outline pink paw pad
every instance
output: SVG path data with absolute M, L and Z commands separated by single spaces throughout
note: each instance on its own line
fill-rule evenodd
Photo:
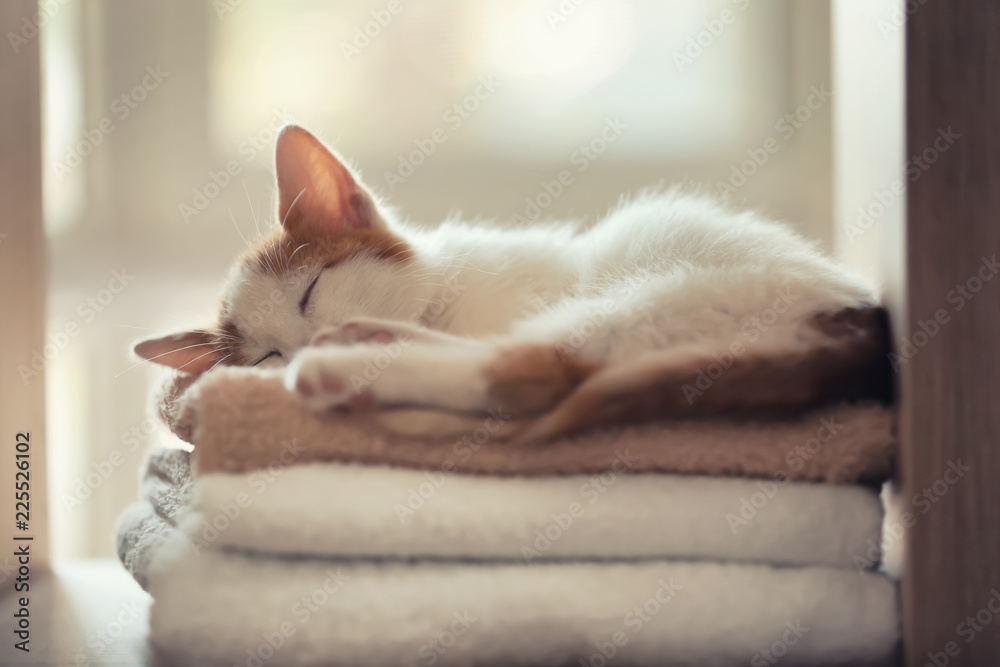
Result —
M 335 375 L 327 373 L 322 373 L 320 378 L 323 389 L 328 392 L 333 393 L 340 393 L 344 388 L 344 384 L 341 378 Z
M 308 398 L 314 395 L 315 391 L 311 384 L 304 378 L 301 377 L 297 379 L 295 387 L 297 392 L 301 395 Z

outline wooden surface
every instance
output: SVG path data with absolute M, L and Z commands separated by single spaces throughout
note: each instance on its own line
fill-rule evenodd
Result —
M 1000 605 L 1000 594 L 987 606 L 1000 585 L 1000 275 L 992 275 L 969 300 L 952 291 L 971 280 L 973 290 L 985 258 L 1000 257 L 1000 4 L 990 0 L 952 0 L 923 2 L 907 21 L 908 157 L 922 152 L 949 128 L 962 136 L 909 186 L 906 258 L 908 266 L 906 307 L 910 341 L 924 344 L 903 368 L 904 405 L 901 425 L 904 444 L 901 472 L 908 500 L 930 488 L 934 502 L 909 501 L 917 523 L 909 530 L 903 593 L 907 665 L 1000 665 Z M 933 335 L 918 334 L 939 308 L 949 320 Z M 959 462 L 971 468 L 953 483 L 947 482 L 949 464 Z
M 45 499 L 45 385 L 43 372 L 24 381 L 18 367 L 31 367 L 33 351 L 44 352 L 46 288 L 45 245 L 42 217 L 42 193 L 39 37 L 23 27 L 26 16 L 30 21 L 37 13 L 35 0 L 6 0 L 0 3 L 0 33 L 3 37 L 0 54 L 0 204 L 3 208 L 0 224 L 0 377 L 0 546 L 0 597 L 12 590 L 3 568 L 12 564 L 14 523 L 14 451 L 17 432 L 30 432 L 30 518 L 28 534 L 36 536 L 31 548 L 32 567 L 41 567 L 47 558 L 48 526 L 44 509 Z M 9 34 L 22 38 L 15 53 Z

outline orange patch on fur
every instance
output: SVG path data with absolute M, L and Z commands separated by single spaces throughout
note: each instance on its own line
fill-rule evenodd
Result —
M 847 308 L 815 315 L 802 325 L 810 340 L 801 347 L 787 350 L 755 350 L 737 358 L 708 388 L 699 384 L 699 373 L 716 361 L 708 354 L 666 350 L 635 361 L 606 369 L 580 385 L 550 413 L 528 427 L 525 440 L 545 440 L 594 428 L 661 418 L 722 418 L 753 419 L 783 417 L 830 403 L 868 400 L 892 403 L 894 396 L 894 375 L 888 360 L 891 344 L 888 315 L 884 308 Z
M 241 265 L 261 274 L 272 276 L 281 276 L 304 266 L 328 268 L 348 259 L 359 257 L 368 257 L 398 261 L 407 261 L 413 257 L 413 250 L 403 239 L 389 232 L 375 229 L 364 229 L 354 230 L 346 234 L 333 236 L 292 235 L 280 227 L 269 239 L 265 239 L 255 251 L 246 254 L 241 261 Z
M 599 364 L 585 362 L 572 357 L 564 358 L 553 345 L 523 345 L 505 350 L 485 368 L 485 373 L 489 382 L 488 399 L 491 405 L 499 405 L 505 410 L 519 416 L 537 414 L 550 409 L 568 395 L 584 380 L 601 368 Z
M 414 252 L 406 241 L 388 231 L 366 228 L 335 235 L 320 236 L 304 233 L 294 235 L 279 226 L 270 237 L 263 239 L 253 251 L 246 252 L 240 261 L 240 267 L 265 276 L 281 277 L 295 272 L 303 267 L 318 269 L 329 268 L 348 259 L 363 257 L 400 262 L 407 262 L 413 258 Z M 244 338 L 235 322 L 229 319 L 218 322 L 215 332 L 218 357 L 223 365 L 249 365 L 255 361 L 244 354 Z M 228 304 L 223 302 L 221 312 L 228 312 Z
M 233 320 L 226 319 L 219 323 L 214 333 L 216 341 L 215 346 L 217 356 L 221 365 L 238 366 L 247 366 L 254 362 L 244 354 L 244 338 Z

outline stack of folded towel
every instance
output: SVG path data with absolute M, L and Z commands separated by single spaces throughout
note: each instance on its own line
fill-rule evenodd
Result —
M 141 484 L 142 499 L 122 516 L 118 538 L 121 561 L 154 598 L 150 623 L 152 644 L 168 663 L 209 665 L 615 665 L 893 665 L 899 631 L 895 583 L 870 568 L 871 545 L 879 542 L 883 511 L 875 486 L 892 470 L 894 446 L 892 416 L 884 407 L 836 407 L 785 422 L 764 424 L 672 423 L 619 429 L 552 443 L 517 445 L 495 438 L 505 415 L 495 414 L 464 435 L 438 440 L 395 432 L 369 415 L 314 415 L 285 392 L 277 375 L 243 369 L 217 369 L 193 383 L 179 375 L 167 390 L 160 412 L 176 434 L 194 445 L 194 451 L 152 451 Z

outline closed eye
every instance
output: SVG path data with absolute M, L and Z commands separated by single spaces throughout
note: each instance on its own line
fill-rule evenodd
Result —
M 272 351 L 252 365 L 255 366 L 260 364 L 270 358 L 276 356 L 281 357 L 280 353 L 277 351 Z
M 299 310 L 301 315 L 305 316 L 305 310 L 311 297 L 313 290 L 316 285 L 320 275 L 317 275 L 308 286 L 299 303 Z

